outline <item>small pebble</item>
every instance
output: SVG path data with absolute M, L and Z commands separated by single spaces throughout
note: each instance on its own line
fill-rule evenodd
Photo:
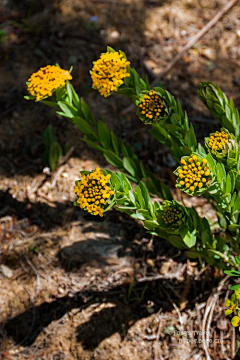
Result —
M 8 278 L 12 278 L 13 274 L 13 270 L 11 269 L 7 266 L 2 264 L 0 267 L 1 270 L 4 276 Z
M 227 331 L 228 329 L 228 321 L 225 319 L 221 319 L 217 321 L 217 328 L 220 330 Z

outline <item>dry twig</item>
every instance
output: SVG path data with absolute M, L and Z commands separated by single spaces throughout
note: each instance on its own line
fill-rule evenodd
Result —
M 160 274 L 159 275 L 143 277 L 139 279 L 136 279 L 137 281 L 138 282 L 153 281 L 161 279 L 180 279 L 186 267 L 184 263 L 183 267 L 181 264 L 178 264 L 177 271 L 173 273 L 169 273 L 164 275 Z

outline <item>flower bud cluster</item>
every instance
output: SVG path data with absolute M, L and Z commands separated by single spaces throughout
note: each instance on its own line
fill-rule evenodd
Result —
M 166 225 L 168 224 L 172 224 L 177 222 L 180 211 L 170 206 L 169 207 L 164 209 L 163 211 L 162 218 Z
M 197 195 L 208 187 L 211 177 L 210 171 L 207 164 L 207 160 L 201 158 L 196 155 L 194 155 L 187 157 L 183 157 L 180 161 L 181 164 L 174 173 L 177 175 L 177 187 L 191 195 Z
M 155 90 L 152 90 L 147 93 L 144 92 L 140 97 L 138 104 L 138 108 L 137 113 L 141 119 L 142 120 L 146 122 L 151 123 L 155 122 L 161 118 L 165 114 L 165 110 L 166 108 L 161 97 Z
M 74 192 L 76 193 L 77 197 L 75 204 L 79 206 L 83 209 L 94 215 L 98 215 L 103 216 L 104 209 L 106 208 L 107 203 L 107 199 L 114 195 L 114 191 L 110 187 L 108 183 L 111 176 L 110 174 L 105 176 L 102 171 L 97 167 L 96 170 L 86 175 L 83 175 L 81 180 L 76 182 L 76 184 L 74 187 Z
M 222 131 L 220 132 L 216 131 L 215 133 L 210 135 L 208 143 L 209 148 L 216 151 L 221 150 L 224 148 L 225 144 L 227 144 L 229 139 L 229 135 L 226 132 Z
M 184 210 L 181 204 L 174 200 L 172 201 L 165 200 L 161 205 L 161 210 L 159 211 L 157 216 L 160 227 L 174 233 L 177 231 L 178 232 L 180 227 L 182 226 L 184 222 L 185 214 Z

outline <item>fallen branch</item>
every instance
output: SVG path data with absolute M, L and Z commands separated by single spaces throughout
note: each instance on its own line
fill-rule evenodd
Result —
M 215 26 L 221 17 L 225 14 L 236 4 L 238 0 L 230 0 L 232 1 L 228 1 L 226 5 L 206 24 L 196 35 L 192 37 L 176 56 L 173 59 L 163 70 L 153 81 L 151 84 L 151 87 L 154 87 L 161 78 L 166 75 L 183 56 L 185 52 L 191 48 L 198 40 L 214 26 Z M 135 106 L 131 104 L 121 112 L 122 115 L 126 115 L 128 113 L 134 110 Z

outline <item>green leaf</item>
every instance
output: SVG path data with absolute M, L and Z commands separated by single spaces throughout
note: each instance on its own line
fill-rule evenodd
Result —
M 141 173 L 141 177 L 145 179 L 147 178 L 147 174 L 144 166 L 141 160 L 140 162 L 140 167 Z
M 49 164 L 52 171 L 55 171 L 56 167 L 57 168 L 59 160 L 62 155 L 62 150 L 60 144 L 56 141 L 55 141 L 51 144 L 49 152 Z
M 79 115 L 78 110 L 74 107 L 69 104 L 66 104 L 68 103 L 61 101 L 59 101 L 57 102 L 62 111 L 66 114 L 65 115 L 69 117 L 70 118 L 72 118 Z
M 197 259 L 201 257 L 201 254 L 199 252 L 195 251 L 186 251 L 185 253 L 187 257 L 189 257 L 191 259 Z
M 231 271 L 229 270 L 225 270 L 224 273 L 228 275 L 239 277 L 240 277 L 240 272 L 235 270 L 231 270 Z
M 119 150 L 118 141 L 116 136 L 112 130 L 111 132 L 111 136 L 112 146 L 114 150 L 114 151 L 118 156 L 119 154 Z
M 92 118 L 93 118 L 93 117 L 90 110 L 88 106 L 84 100 L 85 99 L 81 98 L 80 103 L 82 112 L 84 116 L 85 120 L 89 122 L 89 119 Z
M 238 211 L 239 211 L 240 207 L 240 192 L 239 192 L 236 198 L 235 204 L 234 204 L 233 208 L 233 212 Z
M 210 170 L 214 173 L 215 168 L 216 164 L 216 163 L 211 154 L 209 152 L 206 158 L 208 162 Z
M 55 95 L 57 102 L 61 101 L 65 98 L 66 94 L 66 90 L 65 87 L 60 87 L 56 90 Z
M 222 163 L 217 163 L 216 171 L 217 179 L 218 182 L 222 190 L 224 191 L 224 184 L 226 180 L 226 174 L 224 166 Z
M 136 188 L 137 199 L 142 209 L 143 208 L 145 207 L 145 202 L 142 194 L 141 189 L 139 185 L 137 185 Z
M 73 105 L 80 111 L 81 110 L 80 101 L 79 97 L 74 88 L 72 85 L 72 84 L 69 83 L 69 84 L 71 91 L 73 101 Z M 82 114 L 78 114 L 81 116 L 82 116 Z
M 82 138 L 80 139 L 85 142 L 87 144 L 94 149 L 98 151 L 103 152 L 105 151 L 105 149 L 96 143 L 88 139 Z
M 149 209 L 149 207 L 150 198 L 148 190 L 145 184 L 141 181 L 140 180 L 139 186 L 141 190 L 142 195 L 145 202 L 145 207 L 146 205 Z
M 173 246 L 179 249 L 185 250 L 186 248 L 186 246 L 183 241 L 181 237 L 176 235 L 170 235 L 168 238 L 168 239 Z
M 132 190 L 131 184 L 130 183 L 126 176 L 122 173 L 121 175 L 123 180 L 123 189 L 126 194 L 128 194 L 128 191 L 131 190 Z
M 112 47 L 108 46 L 107 47 L 107 52 L 113 52 L 114 54 L 115 51 Z
M 56 102 L 44 100 L 40 100 L 39 103 L 41 103 L 51 107 L 57 108 L 58 106 L 58 104 Z
M 73 120 L 75 124 L 86 136 L 90 135 L 92 136 L 94 140 L 98 141 L 98 137 L 97 136 L 93 130 L 92 128 L 87 121 L 82 118 L 78 117 L 75 117 Z
M 124 157 L 129 157 L 128 151 L 125 145 L 123 143 L 121 138 L 120 140 L 120 144 L 122 153 Z
M 186 134 L 187 145 L 191 147 L 193 151 L 197 148 L 197 142 L 194 130 L 192 124 L 191 124 L 189 129 Z
M 196 231 L 195 230 L 191 232 L 190 232 L 188 227 L 185 225 L 183 225 L 180 229 L 179 231 L 184 243 L 190 248 L 194 246 L 196 242 L 196 234 L 195 236 Z
M 150 216 L 148 211 L 144 209 L 138 209 L 136 212 L 137 218 L 141 220 L 150 220 L 151 218 L 151 216 Z
M 123 159 L 123 165 L 126 170 L 133 176 L 135 177 L 139 177 L 139 172 L 135 162 L 131 159 L 131 158 L 125 157 Z
M 107 161 L 111 164 L 117 168 L 121 170 L 123 170 L 123 163 L 121 159 L 113 152 L 111 150 L 107 150 L 104 152 L 104 156 Z
M 219 218 L 219 223 L 222 228 L 226 229 L 227 227 L 227 223 L 226 219 L 222 213 L 218 212 L 217 213 L 217 214 Z
M 104 148 L 109 149 L 111 148 L 111 140 L 109 131 L 106 125 L 103 121 L 99 120 L 97 127 L 98 133 L 100 140 L 101 143 Z
M 214 109 L 217 113 L 217 114 L 221 116 L 222 115 L 224 111 L 222 107 L 218 104 L 214 104 Z
M 42 137 L 42 141 L 43 141 L 45 147 L 49 149 L 52 143 L 56 140 L 55 131 L 51 125 L 49 125 L 45 130 L 43 133 Z
M 157 221 L 153 220 L 147 220 L 145 221 L 144 222 L 144 227 L 149 230 L 153 230 L 157 228 L 159 225 Z
M 236 284 L 238 285 L 234 285 L 229 288 L 231 290 L 235 290 L 240 288 L 240 284 Z
M 202 231 L 201 236 L 203 244 L 205 245 L 209 242 L 210 238 L 210 236 L 207 231 Z
M 66 87 L 69 99 L 69 103 L 72 105 L 73 98 L 71 85 L 70 85 L 69 81 L 66 81 Z
M 233 232 L 236 232 L 240 227 L 240 225 L 234 224 L 232 224 L 228 226 L 228 229 Z
M 176 125 L 181 123 L 181 116 L 177 113 L 173 113 L 171 116 L 171 120 L 172 124 Z
M 169 131 L 167 132 L 172 132 L 177 131 L 181 132 L 182 129 L 180 129 L 182 128 L 176 125 L 170 124 L 165 124 L 164 127 Z
M 133 190 L 130 190 L 128 191 L 130 200 L 136 207 L 136 202 L 135 195 Z
M 235 185 L 235 176 L 233 172 L 231 170 L 231 172 L 227 174 L 227 177 L 225 191 L 226 193 L 230 193 L 230 194 L 234 191 Z

